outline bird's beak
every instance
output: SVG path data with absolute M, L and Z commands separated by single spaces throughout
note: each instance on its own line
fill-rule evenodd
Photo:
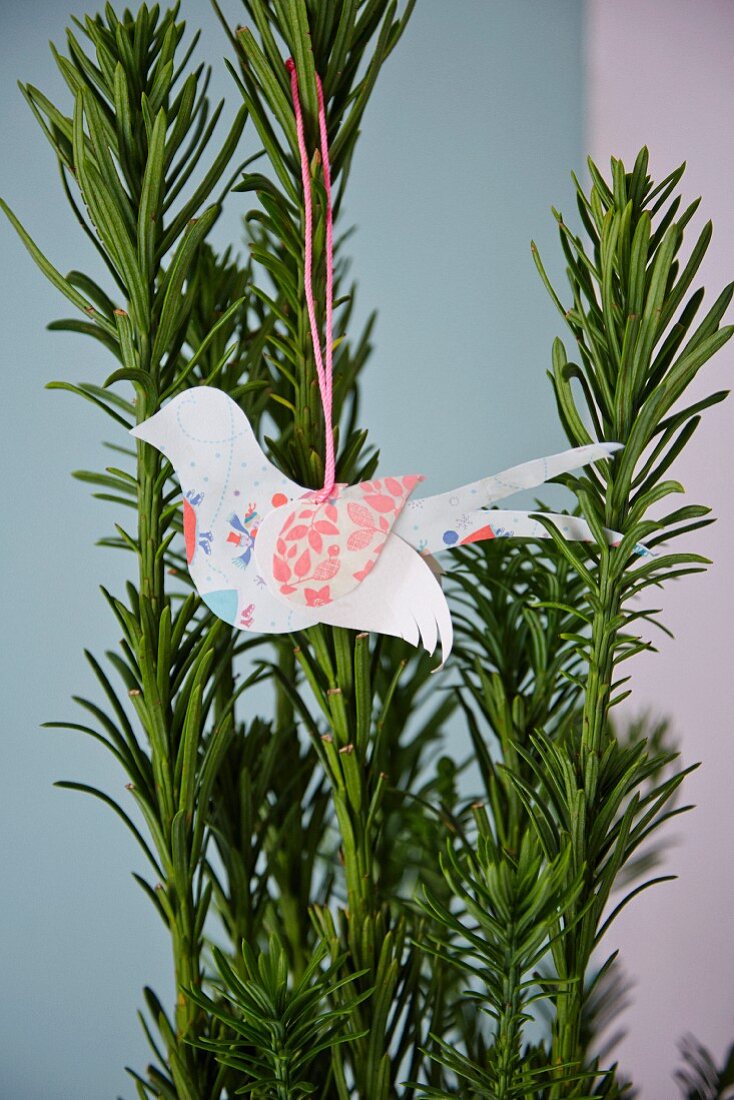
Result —
M 130 430 L 130 434 L 135 437 L 146 442 L 160 450 L 161 432 L 163 412 L 162 410 Z

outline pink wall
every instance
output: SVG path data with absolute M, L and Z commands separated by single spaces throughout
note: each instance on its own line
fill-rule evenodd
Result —
M 643 1100 L 665 1100 L 678 1094 L 670 1075 L 678 1060 L 674 1044 L 683 1033 L 693 1031 L 719 1058 L 734 1039 L 734 712 L 731 632 L 734 621 L 734 579 L 731 548 L 734 543 L 734 398 L 710 412 L 672 474 L 686 487 L 688 501 L 710 504 L 719 518 L 715 526 L 691 537 L 688 544 L 715 560 L 706 577 L 684 579 L 659 597 L 676 639 L 656 638 L 660 653 L 639 658 L 635 672 L 636 704 L 672 716 L 686 764 L 701 759 L 703 767 L 686 782 L 684 800 L 698 807 L 672 827 L 680 841 L 668 857 L 666 870 L 679 874 L 680 881 L 656 887 L 629 907 L 608 939 L 609 950 L 618 942 L 630 974 L 635 978 L 634 1005 L 625 1016 L 629 1034 L 620 1050 L 620 1060 L 640 1087 Z M 712 299 L 734 274 L 734 2 L 726 0 L 587 0 L 588 145 L 595 160 L 606 165 L 613 154 L 631 162 L 642 144 L 649 145 L 653 175 L 660 178 L 685 159 L 689 165 L 683 182 L 686 198 L 704 196 L 696 224 L 714 219 L 714 237 L 701 277 Z M 732 386 L 734 349 L 730 344 L 698 380 L 697 393 Z

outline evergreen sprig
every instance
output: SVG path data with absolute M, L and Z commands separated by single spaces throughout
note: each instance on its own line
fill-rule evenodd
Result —
M 318 1089 L 313 1079 L 314 1064 L 324 1052 L 330 1052 L 349 1039 L 362 1038 L 368 1033 L 356 1036 L 349 1030 L 350 1021 L 359 1002 L 369 996 L 369 991 L 356 996 L 351 988 L 362 975 L 358 973 L 340 977 L 343 959 L 329 960 L 325 944 L 315 949 L 303 973 L 292 980 L 287 951 L 274 935 L 269 938 L 268 948 L 256 954 L 245 941 L 242 945 L 242 962 L 238 972 L 223 953 L 215 948 L 214 954 L 223 995 L 217 1000 L 191 990 L 191 998 L 225 1026 L 224 1036 L 216 1040 L 201 1040 L 202 1045 L 214 1052 L 221 1064 L 237 1071 L 241 1081 L 236 1090 L 237 1095 L 253 1095 L 262 1100 L 292 1100 L 316 1094 Z
M 529 1011 L 533 1004 L 549 997 L 553 983 L 541 977 L 538 968 L 549 950 L 549 929 L 554 926 L 558 909 L 571 904 L 581 889 L 581 879 L 569 880 L 570 849 L 549 862 L 534 832 L 526 831 L 514 856 L 498 843 L 485 808 L 476 809 L 477 836 L 470 849 L 457 847 L 449 843 L 440 863 L 458 910 L 452 911 L 428 894 L 423 904 L 437 923 L 450 931 L 451 939 L 434 941 L 432 948 L 439 958 L 460 970 L 473 983 L 462 995 L 492 1021 L 491 1039 L 480 1036 L 473 1049 L 464 1054 L 444 1037 L 433 1035 L 431 1054 L 457 1083 L 449 1095 L 515 1100 L 541 1095 L 550 1075 L 550 1066 L 533 1066 L 522 1043 L 524 1027 L 532 1018 Z M 444 1089 L 428 1088 L 419 1092 L 426 1100 L 448 1095 Z
M 303 485 L 323 485 L 323 442 L 325 433 L 304 294 L 304 235 L 301 172 L 289 78 L 284 64 L 290 55 L 295 60 L 302 101 L 307 148 L 317 150 L 316 73 L 322 78 L 334 195 L 334 219 L 338 229 L 341 202 L 363 115 L 381 67 L 398 44 L 416 0 L 408 0 L 400 14 L 396 0 L 341 0 L 331 5 L 285 2 L 269 5 L 260 0 L 245 0 L 244 6 L 252 24 L 232 31 L 216 1 L 214 5 L 236 51 L 240 70 L 231 68 L 266 155 L 270 173 L 246 171 L 236 190 L 256 194 L 261 208 L 250 213 L 252 257 L 263 274 L 254 280 L 253 289 L 274 319 L 265 350 L 276 382 L 275 398 L 290 414 L 290 423 L 280 418 L 280 439 L 269 439 L 271 452 L 281 467 Z M 377 455 L 364 451 L 367 433 L 358 426 L 358 403 L 355 382 L 368 351 L 372 320 L 353 351 L 340 335 L 335 339 L 333 413 L 338 443 L 338 477 L 349 482 L 369 478 L 376 467 Z M 320 170 L 320 155 L 315 152 L 311 164 L 314 212 L 313 284 L 320 332 L 323 328 L 325 301 L 325 196 Z M 350 323 L 354 295 L 340 290 L 346 268 L 340 261 L 340 240 L 337 232 L 335 251 L 335 324 L 345 333 Z
M 588 559 L 549 529 L 553 542 L 583 582 L 584 598 L 578 609 L 577 647 L 587 666 L 580 729 L 564 751 L 540 731 L 535 738 L 534 785 L 514 780 L 550 858 L 555 858 L 571 836 L 573 875 L 583 873 L 585 885 L 578 899 L 563 915 L 562 923 L 572 926 L 570 934 L 555 942 L 554 963 L 563 981 L 576 980 L 558 997 L 552 1057 L 559 1063 L 582 1064 L 580 1028 L 589 987 L 585 980 L 592 954 L 617 913 L 641 890 L 671 876 L 660 876 L 633 887 L 609 914 L 606 907 L 620 871 L 656 829 L 684 807 L 668 807 L 688 768 L 649 784 L 672 761 L 644 744 L 620 745 L 609 724 L 609 710 L 628 695 L 627 678 L 618 676 L 619 664 L 652 645 L 638 634 L 640 627 L 657 622 L 657 610 L 631 603 L 652 587 L 705 568 L 708 559 L 695 552 L 666 549 L 636 563 L 634 546 L 644 542 L 651 552 L 707 524 L 708 508 L 689 504 L 661 514 L 659 504 L 684 488 L 666 474 L 701 422 L 701 414 L 726 396 L 721 390 L 687 404 L 684 395 L 705 363 L 730 340 L 734 328 L 720 324 L 734 292 L 730 283 L 699 323 L 694 323 L 704 295 L 701 288 L 688 296 L 711 238 L 710 222 L 703 228 L 685 264 L 678 260 L 685 231 L 699 204 L 697 200 L 679 213 L 682 199 L 674 194 L 683 172 L 682 166 L 656 185 L 648 174 L 648 152 L 643 148 L 631 172 L 613 158 L 611 180 L 605 180 L 594 162 L 589 162 L 592 185 L 588 195 L 577 181 L 577 203 L 588 244 L 556 213 L 570 288 L 570 303 L 566 307 L 551 286 L 535 248 L 533 252 L 541 275 L 574 338 L 579 362 L 569 362 L 561 340 L 554 343 L 552 379 L 562 425 L 574 445 L 597 439 L 625 445 L 613 459 L 580 477 L 566 479 L 597 539 Z M 622 532 L 620 546 L 610 546 L 603 535 L 603 526 Z M 552 1098 L 574 1095 L 574 1087 L 557 1084 Z
M 69 31 L 67 56 L 53 50 L 73 105 L 66 113 L 33 86 L 22 86 L 25 97 L 55 153 L 71 209 L 103 260 L 111 282 L 107 290 L 81 271 L 62 276 L 47 260 L 7 207 L 3 208 L 42 271 L 87 319 L 58 321 L 54 327 L 92 335 L 111 351 L 122 365 L 103 383 L 51 383 L 52 387 L 71 390 L 105 411 L 119 428 L 144 419 L 198 369 L 241 307 L 241 296 L 204 319 L 208 301 L 198 293 L 204 241 L 220 211 L 218 199 L 205 208 L 226 176 L 247 116 L 243 107 L 197 184 L 194 174 L 205 160 L 222 106 L 210 115 L 204 66 L 187 73 L 193 46 L 182 52 L 185 27 L 175 6 L 166 12 L 143 5 L 135 17 L 127 10 L 120 19 L 109 4 L 103 14 L 78 24 L 82 40 Z M 115 537 L 104 541 L 135 553 L 139 581 L 128 584 L 125 599 L 104 593 L 123 637 L 118 649 L 107 654 L 113 679 L 92 655 L 88 656 L 107 703 L 78 699 L 92 723 L 63 723 L 103 744 L 125 769 L 142 828 L 110 796 L 83 783 L 67 780 L 60 785 L 90 793 L 112 807 L 134 833 L 152 870 L 152 881 L 135 875 L 171 935 L 177 991 L 175 1014 L 169 1014 L 152 991 L 145 991 L 151 1022 L 143 1022 L 157 1058 L 145 1078 L 131 1070 L 139 1097 L 219 1098 L 227 1075 L 211 1056 L 190 1046 L 186 1039 L 209 1032 L 210 1022 L 182 991 L 202 984 L 204 931 L 213 892 L 203 862 L 209 836 L 208 808 L 214 781 L 234 731 L 235 692 L 220 706 L 218 692 L 230 676 L 234 637 L 200 609 L 198 598 L 184 595 L 166 573 L 180 561 L 171 545 L 181 527 L 170 467 L 149 449 L 121 447 L 122 463 L 100 472 L 80 471 L 78 476 L 119 509 L 132 506 L 138 518 L 137 532 L 117 525 Z M 198 341 L 189 322 L 196 313 L 205 330 Z M 116 385 L 132 386 L 134 399 L 116 394 Z M 214 378 L 224 364 L 218 361 L 208 375 Z

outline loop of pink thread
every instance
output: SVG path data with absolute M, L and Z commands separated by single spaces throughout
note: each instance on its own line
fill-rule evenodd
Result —
M 320 336 L 317 323 L 312 283 L 313 239 L 313 217 L 309 161 L 305 143 L 304 126 L 298 88 L 298 78 L 294 61 L 290 59 L 285 63 L 290 76 L 300 157 L 304 202 L 305 227 L 304 286 L 315 362 L 325 424 L 325 446 L 324 485 L 317 498 L 324 501 L 333 491 L 336 477 L 332 414 L 333 342 L 333 220 L 331 194 L 331 179 L 328 140 L 322 82 L 316 74 L 320 141 L 324 187 L 326 198 L 325 255 L 326 275 L 325 330 L 325 356 L 322 352 Z

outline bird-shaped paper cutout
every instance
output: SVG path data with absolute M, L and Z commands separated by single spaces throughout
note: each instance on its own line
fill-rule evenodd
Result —
M 530 462 L 448 493 L 416 499 L 411 496 L 421 477 L 387 477 L 349 486 L 336 485 L 326 500 L 285 476 L 265 456 L 244 413 L 227 393 L 202 385 L 177 396 L 131 433 L 159 449 L 171 463 L 182 488 L 185 550 L 191 578 L 204 601 L 216 615 L 239 629 L 269 633 L 297 631 L 321 623 L 398 636 L 433 653 L 440 641 L 444 661 L 450 652 L 453 635 L 449 610 L 431 556 L 453 547 L 496 537 L 549 537 L 546 528 L 528 512 L 482 510 L 516 490 L 532 488 L 573 469 L 611 456 L 618 444 L 595 444 Z M 574 516 L 544 514 L 567 539 L 594 541 L 587 524 Z M 611 543 L 620 537 L 609 531 Z

